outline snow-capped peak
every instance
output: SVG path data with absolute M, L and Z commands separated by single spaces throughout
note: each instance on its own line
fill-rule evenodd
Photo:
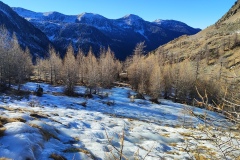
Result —
M 130 26 L 134 25 L 139 26 L 139 22 L 144 21 L 142 18 L 136 15 L 132 14 L 127 14 L 129 15 L 123 16 L 125 17 L 118 19 L 121 20 L 126 24 L 129 26 Z
M 84 19 L 90 19 L 88 20 L 97 19 L 106 19 L 106 18 L 98 14 L 84 12 L 84 13 L 81 14 L 77 16 L 79 18 L 76 18 L 80 21 Z
M 43 17 L 43 14 L 41 13 L 31 11 L 23 8 L 17 7 L 13 7 L 12 9 L 16 12 L 22 17 L 24 17 L 24 18 L 29 20 L 32 19 L 38 19 Z
M 58 12 L 50 11 L 52 12 L 44 12 L 43 15 L 46 16 L 52 15 L 53 14 Z
M 126 15 L 122 18 L 124 19 L 128 19 L 134 21 L 138 20 L 142 20 L 142 18 L 136 15 L 132 14 L 127 14 L 129 15 Z
M 165 21 L 161 19 L 155 19 L 157 20 L 153 21 L 153 23 L 161 24 L 161 23 Z

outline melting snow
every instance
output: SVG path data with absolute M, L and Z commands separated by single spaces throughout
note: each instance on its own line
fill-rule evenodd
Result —
M 129 88 L 121 88 L 117 87 L 110 89 L 101 89 L 100 93 L 103 96 L 96 95 L 91 99 L 79 97 L 68 97 L 63 95 L 63 86 L 52 86 L 48 84 L 41 83 L 44 93 L 42 97 L 37 97 L 33 95 L 21 100 L 14 99 L 5 95 L 1 96 L 2 100 L 0 103 L 0 114 L 5 117 L 12 118 L 22 118 L 27 122 L 16 122 L 8 123 L 4 125 L 5 130 L 4 134 L 0 139 L 0 157 L 4 157 L 21 160 L 30 159 L 48 159 L 52 153 L 60 155 L 68 159 L 106 159 L 110 152 L 111 147 L 109 143 L 108 137 L 112 140 L 112 144 L 117 147 L 120 147 L 120 137 L 124 129 L 125 138 L 123 154 L 133 158 L 137 151 L 142 158 L 151 150 L 146 159 L 161 159 L 161 157 L 168 159 L 186 159 L 190 156 L 185 152 L 181 152 L 177 147 L 173 147 L 171 144 L 183 146 L 184 139 L 180 133 L 193 132 L 190 130 L 177 127 L 182 125 L 181 119 L 184 115 L 183 111 L 184 105 L 174 103 L 166 100 L 161 100 L 161 105 L 153 104 L 147 100 L 136 100 L 132 103 L 128 97 L 131 94 L 137 94 Z M 34 91 L 38 84 L 30 82 L 23 85 L 23 90 Z M 199 119 L 185 116 L 185 118 L 192 121 L 195 127 L 202 123 Z M 78 86 L 75 91 L 79 93 L 84 93 L 87 88 Z M 205 110 L 192 108 L 196 113 L 203 114 Z M 213 116 L 220 118 L 222 117 L 212 112 L 208 112 Z M 170 154 L 170 152 L 176 152 L 179 154 Z M 112 105 L 106 105 L 110 101 Z

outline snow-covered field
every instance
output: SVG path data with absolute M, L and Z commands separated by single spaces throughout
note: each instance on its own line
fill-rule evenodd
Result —
M 117 155 L 116 151 L 113 146 L 119 149 L 121 145 L 121 137 L 124 132 L 124 138 L 123 155 L 130 159 L 138 158 L 153 159 L 191 159 L 194 154 L 190 153 L 186 146 L 187 142 L 196 143 L 200 143 L 192 137 L 195 135 L 204 137 L 206 135 L 199 131 L 204 122 L 199 118 L 186 114 L 186 108 L 191 110 L 200 117 L 206 113 L 211 117 L 221 121 L 215 121 L 215 125 L 229 126 L 223 117 L 216 113 L 171 102 L 172 101 L 161 100 L 161 105 L 153 104 L 147 100 L 136 100 L 132 101 L 127 97 L 136 93 L 128 88 L 117 87 L 110 89 L 104 89 L 100 90 L 100 95 L 96 95 L 92 98 L 74 97 L 68 97 L 63 95 L 63 87 L 55 87 L 48 84 L 40 83 L 45 92 L 42 97 L 31 95 L 25 98 L 11 97 L 4 94 L 0 96 L 0 157 L 8 158 L 18 160 L 40 160 L 51 159 L 58 156 L 69 160 L 90 159 L 113 159 L 112 154 Z M 213 142 L 206 140 L 202 140 L 200 145 L 212 151 L 208 153 L 202 153 L 207 157 L 214 153 L 214 157 L 219 157 L 218 149 L 214 146 Z M 30 82 L 23 85 L 22 89 L 32 91 L 36 90 L 37 84 Z M 75 90 L 79 93 L 84 93 L 87 88 L 78 86 Z

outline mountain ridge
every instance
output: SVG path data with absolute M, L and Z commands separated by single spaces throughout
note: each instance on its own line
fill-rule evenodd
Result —
M 36 56 L 45 57 L 47 54 L 48 47 L 51 43 L 46 36 L 42 31 L 36 28 L 30 23 L 16 13 L 7 5 L 0 1 L 0 25 L 5 27 L 4 28 L 10 33 L 11 36 L 14 32 L 20 44 L 20 46 L 25 50 L 27 46 L 34 58 L 38 57 Z
M 160 45 L 166 43 L 175 38 L 185 34 L 194 34 L 200 31 L 200 29 L 196 29 L 189 26 L 182 22 L 176 21 L 174 22 L 179 24 L 174 27 L 176 28 L 169 30 L 169 26 L 166 27 L 153 22 L 149 22 L 144 20 L 140 17 L 136 15 L 132 14 L 126 15 L 124 17 L 116 19 L 109 19 L 105 17 L 98 14 L 90 13 L 84 13 L 76 15 L 65 15 L 58 12 L 44 12 L 46 13 L 35 12 L 21 8 L 13 8 L 14 11 L 45 33 L 50 40 L 58 49 L 60 53 L 64 53 L 66 51 L 66 47 L 70 44 L 72 44 L 76 52 L 80 47 L 84 52 L 88 52 L 90 45 L 94 51 L 99 52 L 101 48 L 106 48 L 109 46 L 115 53 L 116 57 L 122 60 L 131 55 L 134 48 L 136 44 L 140 42 L 145 41 L 147 46 L 146 50 L 150 51 L 157 48 Z M 181 28 L 183 23 L 185 30 L 181 29 L 178 31 L 176 27 Z
M 158 53 L 165 54 L 169 56 L 172 55 L 182 60 L 187 59 L 193 61 L 199 61 L 199 63 L 204 69 L 203 74 L 211 74 L 211 72 L 221 70 L 222 74 L 226 77 L 234 77 L 240 67 L 240 18 L 240 2 L 239 0 L 235 2 L 235 3 L 228 12 L 212 25 L 194 35 L 186 36 L 182 36 L 170 42 L 160 46 L 155 50 L 150 53 Z

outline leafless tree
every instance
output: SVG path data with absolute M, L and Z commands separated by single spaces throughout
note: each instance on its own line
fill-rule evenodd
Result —
M 46 59 L 49 64 L 48 65 L 49 67 L 50 81 L 51 84 L 57 83 L 60 79 L 61 75 L 60 76 L 62 65 L 62 61 L 59 55 L 58 55 L 53 47 L 48 47 L 50 48 L 49 51 L 49 57 L 50 58 Z
M 17 46 L 14 47 L 14 51 L 17 52 L 16 59 L 16 64 L 17 62 L 15 69 L 15 81 L 16 81 L 18 86 L 18 90 L 20 90 L 21 84 L 25 82 L 25 81 L 30 79 L 30 76 L 33 71 L 33 67 L 32 60 L 30 53 L 30 52 L 27 48 L 25 52 L 18 48 L 21 47 L 17 45 Z
M 80 49 L 79 48 L 78 52 L 76 60 L 77 60 L 78 70 L 78 74 L 79 80 L 81 84 L 85 84 L 84 81 L 86 78 L 86 74 L 87 68 L 86 70 L 87 65 L 86 62 L 86 58 L 82 50 Z
M 100 77 L 101 82 L 101 86 L 105 88 L 108 88 L 112 86 L 112 81 L 113 83 L 116 79 L 118 74 L 118 63 L 116 63 L 117 61 L 115 59 L 114 54 L 108 46 L 108 50 L 106 52 L 103 50 L 100 56 L 99 63 L 100 68 L 100 72 L 101 78 Z
M 65 86 L 65 93 L 68 95 L 74 95 L 74 92 L 75 86 L 78 80 L 78 67 L 75 56 L 74 55 L 74 51 L 72 46 L 70 45 L 67 50 L 66 54 L 64 58 L 64 61 L 62 71 L 62 79 Z
M 94 89 L 96 90 L 99 85 L 100 80 L 99 63 L 97 59 L 93 53 L 91 48 L 86 58 L 86 71 L 87 69 L 86 74 L 86 85 L 90 90 L 90 94 L 92 94 L 92 90 Z
M 138 90 L 139 85 L 141 80 L 142 75 L 141 75 L 143 68 L 143 57 L 145 45 L 144 42 L 142 42 L 137 44 L 134 50 L 134 53 L 132 58 L 132 62 L 130 66 L 129 66 L 127 70 L 128 70 L 128 75 L 131 86 L 135 89 Z
M 150 76 L 150 81 L 149 85 L 150 91 L 150 95 L 151 95 L 153 99 L 157 100 L 161 95 L 162 90 L 163 92 L 162 79 L 161 70 L 159 65 L 157 64 L 155 64 L 155 65 Z

